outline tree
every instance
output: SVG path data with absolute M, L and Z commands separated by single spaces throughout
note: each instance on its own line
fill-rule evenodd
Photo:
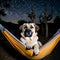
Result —
M 4 9 L 1 9 L 0 11 L 0 15 L 5 16 L 6 14 Z
M 59 24 L 60 24 L 60 17 L 58 16 L 57 15 L 54 21 L 54 23 Z
M 3 4 L 6 9 L 10 7 L 10 3 L 8 2 L 7 2 Z
M 46 31 L 45 35 L 46 33 L 46 39 L 48 36 L 48 21 L 49 21 L 53 18 L 53 14 L 48 14 L 50 15 L 47 14 L 48 8 L 47 4 L 46 7 L 44 14 L 43 12 L 41 17 L 40 15 L 39 18 L 39 19 L 42 24 L 42 33 L 44 34 L 43 22 L 44 24 L 45 22 Z
M 32 9 L 31 13 L 28 14 L 28 16 L 32 21 L 33 22 L 34 22 L 35 16 L 34 9 L 34 5 L 32 5 L 32 7 L 31 11 Z
M 3 0 L 0 0 L 0 18 L 1 20 L 1 16 L 5 16 L 6 15 L 5 10 L 5 9 L 10 7 L 10 4 L 6 1 L 7 2 L 3 2 Z
M 27 21 L 20 19 L 18 22 L 19 25 L 23 25 L 22 24 L 27 22 Z

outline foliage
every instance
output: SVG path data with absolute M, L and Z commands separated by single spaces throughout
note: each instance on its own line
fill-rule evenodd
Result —
M 3 0 L 0 0 L 0 14 L 1 16 L 5 16 L 6 15 L 5 10 L 5 9 L 10 7 L 10 3 L 6 2 L 8 1 L 4 2 Z M 0 16 L 0 18 L 1 18 L 1 17 Z
M 23 25 L 21 24 L 28 22 L 24 20 L 19 20 L 18 23 L 19 25 Z

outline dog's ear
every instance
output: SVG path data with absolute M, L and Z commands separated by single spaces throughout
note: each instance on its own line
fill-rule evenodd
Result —
M 35 24 L 35 31 L 38 31 L 40 29 L 39 26 Z
M 19 28 L 21 31 L 23 26 L 23 25 L 22 24 Z

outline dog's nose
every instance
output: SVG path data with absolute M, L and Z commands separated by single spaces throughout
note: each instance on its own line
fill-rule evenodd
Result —
M 25 37 L 31 37 L 32 35 L 32 31 L 30 29 L 26 29 L 25 32 Z

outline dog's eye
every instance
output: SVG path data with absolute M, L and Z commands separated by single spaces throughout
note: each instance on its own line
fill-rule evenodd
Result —
M 28 26 L 24 26 L 24 29 L 28 28 L 26 27 Z
M 31 28 L 33 28 L 32 24 L 30 27 Z

